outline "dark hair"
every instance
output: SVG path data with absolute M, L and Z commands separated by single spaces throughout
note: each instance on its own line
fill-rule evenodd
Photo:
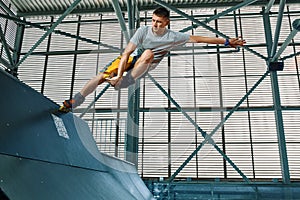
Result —
M 159 17 L 165 17 L 169 19 L 170 15 L 169 9 L 168 11 L 167 9 L 163 7 L 158 7 L 160 8 L 155 9 L 153 13 L 154 14 L 158 16 Z

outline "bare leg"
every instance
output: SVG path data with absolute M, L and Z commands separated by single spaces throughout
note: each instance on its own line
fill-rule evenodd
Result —
M 99 74 L 88 81 L 82 89 L 81 88 L 80 94 L 84 97 L 88 96 L 90 94 L 95 91 L 98 85 L 102 84 L 105 80 L 102 73 Z
M 103 74 L 104 73 L 101 73 L 99 74 L 88 81 L 85 85 L 80 92 L 76 93 L 73 98 L 64 101 L 63 104 L 59 109 L 60 110 L 64 112 L 69 112 L 70 110 L 75 108 L 79 106 L 85 101 L 85 97 L 92 93 L 97 87 L 99 85 L 105 81 Z
M 154 55 L 152 51 L 150 50 L 145 50 L 141 56 L 140 57 L 135 64 L 133 69 L 132 70 L 131 75 L 134 79 L 135 80 L 141 77 L 142 75 L 146 73 L 148 69 L 154 58 Z

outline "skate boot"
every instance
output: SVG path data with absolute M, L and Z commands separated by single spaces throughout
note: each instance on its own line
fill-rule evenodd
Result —
M 64 101 L 62 106 L 59 109 L 59 111 L 64 112 L 69 112 L 73 110 L 75 108 L 79 106 L 84 102 L 85 99 L 86 98 L 79 93 L 76 93 L 78 94 L 75 94 L 73 98 Z

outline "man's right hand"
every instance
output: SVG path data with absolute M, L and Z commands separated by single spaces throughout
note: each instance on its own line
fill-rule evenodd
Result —
M 106 81 L 112 85 L 113 87 L 117 86 L 121 83 L 122 79 L 122 77 L 120 76 L 116 76 L 111 78 L 106 78 Z

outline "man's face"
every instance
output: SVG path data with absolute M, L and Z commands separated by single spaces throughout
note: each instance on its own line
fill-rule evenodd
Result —
M 169 24 L 169 19 L 165 17 L 160 17 L 154 14 L 153 13 L 152 20 L 152 26 L 153 32 L 158 33 L 160 33 L 160 31 L 164 31 L 165 27 Z

